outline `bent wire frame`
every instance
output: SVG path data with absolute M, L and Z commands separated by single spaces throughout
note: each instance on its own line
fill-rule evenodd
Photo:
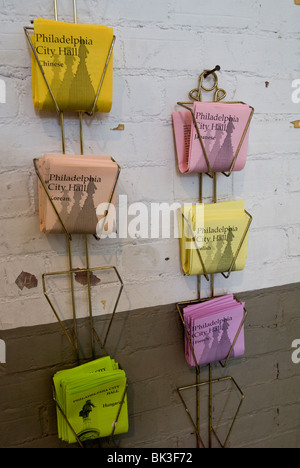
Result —
M 241 408 L 244 401 L 245 396 L 243 392 L 233 377 L 229 376 L 213 379 L 211 375 L 211 366 L 209 371 L 210 377 L 208 381 L 194 384 L 177 388 L 177 392 L 194 429 L 197 437 L 198 442 L 202 445 L 203 448 L 207 448 L 204 443 L 202 438 L 200 434 L 199 424 L 195 422 L 193 418 L 186 402 L 182 395 L 182 392 L 191 389 L 195 389 L 198 391 L 201 387 L 209 385 L 209 447 L 211 448 L 212 441 L 210 436 L 213 434 L 221 447 L 222 448 L 226 448 L 228 442 Z M 217 383 L 228 381 L 230 381 L 233 383 L 240 395 L 240 400 L 236 412 L 235 412 L 230 426 L 224 442 L 222 443 L 216 431 L 213 426 L 212 401 L 212 385 Z
M 77 320 L 75 311 L 73 309 L 73 337 L 71 336 L 60 317 L 56 307 L 51 299 L 47 288 L 46 279 L 51 277 L 68 276 L 72 277 L 78 273 L 86 273 L 87 277 L 88 294 L 89 314 L 90 338 L 91 342 L 92 358 L 93 360 L 95 357 L 95 340 L 96 340 L 101 349 L 105 351 L 105 348 L 111 328 L 124 286 L 124 284 L 116 267 L 114 266 L 110 266 L 91 268 L 88 265 L 87 268 L 81 269 L 74 269 L 58 272 L 45 273 L 42 275 L 43 289 L 44 294 L 67 339 L 76 353 L 78 353 Z M 117 277 L 118 281 L 120 285 L 115 302 L 107 328 L 103 342 L 101 340 L 95 329 L 92 303 L 91 286 L 90 280 L 92 272 L 98 272 L 109 271 L 109 270 L 113 271 Z M 75 292 L 74 285 L 72 291 L 72 298 Z M 88 251 L 87 253 L 87 263 L 88 261 Z

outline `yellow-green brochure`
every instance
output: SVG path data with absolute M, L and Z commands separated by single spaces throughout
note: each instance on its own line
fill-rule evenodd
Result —
M 71 444 L 77 442 L 74 431 L 81 442 L 88 440 L 102 438 L 115 434 L 128 433 L 128 420 L 127 397 L 126 393 L 127 383 L 125 372 L 118 368 L 118 364 L 108 356 L 72 369 L 58 372 L 53 379 L 55 388 L 56 400 L 64 415 L 57 409 L 58 427 L 58 435 L 62 440 Z

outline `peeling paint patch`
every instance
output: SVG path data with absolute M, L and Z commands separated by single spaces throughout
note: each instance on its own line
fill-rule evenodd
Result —
M 296 121 L 294 121 L 290 123 L 294 125 L 294 128 L 300 128 L 300 120 Z
M 88 283 L 88 278 L 86 270 L 81 272 L 77 272 L 75 275 L 75 281 L 82 285 L 87 285 Z M 91 272 L 90 273 L 90 282 L 91 286 L 95 286 L 99 284 L 101 281 L 98 277 Z
M 18 277 L 15 282 L 21 291 L 22 290 L 25 288 L 30 289 L 36 288 L 38 285 L 38 281 L 36 277 L 33 274 L 22 271 L 22 272 Z
M 113 128 L 110 129 L 113 131 L 124 131 L 125 129 L 125 125 L 123 124 L 119 124 L 117 127 Z

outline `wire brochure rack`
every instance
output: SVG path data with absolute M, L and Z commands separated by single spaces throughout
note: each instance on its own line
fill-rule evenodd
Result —
M 190 238 L 198 255 L 204 274 L 198 276 L 198 299 L 177 304 L 177 310 L 182 323 L 186 339 L 195 363 L 195 382 L 176 389 L 196 435 L 197 448 L 213 448 L 213 435 L 220 447 L 226 448 L 245 397 L 244 393 L 236 381 L 231 375 L 218 378 L 213 378 L 213 370 L 212 363 L 208 365 L 209 380 L 201 382 L 201 376 L 202 370 L 197 361 L 189 332 L 186 326 L 183 314 L 183 310 L 187 305 L 198 304 L 215 299 L 215 273 L 208 274 L 205 263 L 202 258 L 201 251 L 196 241 L 192 227 L 188 219 L 181 213 L 184 222 L 188 229 Z M 218 103 L 225 99 L 227 93 L 218 87 L 218 78 L 216 72 L 220 70 L 220 65 L 213 70 L 204 70 L 200 76 L 198 88 L 192 90 L 189 94 L 191 101 L 187 102 L 177 102 L 178 105 L 191 113 L 192 123 L 200 143 L 202 154 L 208 170 L 199 173 L 199 203 L 203 204 L 203 175 L 206 174 L 213 182 L 213 203 L 217 204 L 217 173 L 213 171 L 193 108 L 195 102 L 202 102 L 204 93 L 213 93 L 213 102 Z M 225 438 L 222 440 L 213 424 L 214 410 L 213 388 L 217 383 L 230 382 L 235 388 L 240 398 Z M 204 444 L 204 438 L 200 432 L 200 390 L 208 386 L 208 444 Z M 243 129 L 242 134 L 229 169 L 221 173 L 227 177 L 231 176 L 236 164 L 255 110 L 250 106 L 250 114 Z M 233 271 L 252 222 L 252 216 L 246 211 L 244 212 L 248 219 L 245 230 L 242 234 L 228 271 L 222 272 L 223 277 L 227 279 Z M 247 312 L 244 307 L 244 314 L 228 354 L 224 361 L 219 361 L 220 366 L 225 369 L 229 366 L 235 344 L 246 321 Z M 187 390 L 194 390 L 196 394 L 196 415 L 194 418 L 184 395 Z M 210 283 L 210 297 L 203 299 L 201 295 L 201 282 L 202 276 Z M 222 104 L 245 104 L 241 102 L 228 102 Z
M 78 314 L 75 297 L 74 277 L 78 274 L 85 275 L 86 281 L 90 340 L 91 354 L 89 359 L 94 360 L 96 356 L 96 343 L 100 349 L 101 356 L 108 356 L 106 348 L 118 305 L 124 288 L 124 284 L 119 272 L 115 266 L 91 267 L 88 234 L 84 234 L 85 268 L 78 269 L 73 267 L 72 236 L 68 230 L 54 202 L 38 167 L 38 159 L 33 159 L 34 167 L 39 181 L 53 209 L 66 237 L 68 261 L 69 268 L 65 270 L 42 274 L 43 293 L 56 318 L 59 323 L 64 334 L 75 354 L 78 366 L 80 362 L 78 331 Z M 91 279 L 94 273 L 111 272 L 115 279 L 113 284 L 117 285 L 116 295 L 109 321 L 104 327 L 104 338 L 100 338 L 94 323 L 94 315 L 92 299 L 92 284 Z M 52 278 L 63 278 L 68 276 L 72 311 L 72 329 L 68 330 L 64 323 L 52 292 L 48 286 L 48 281 Z M 66 155 L 64 111 L 60 108 L 49 81 L 46 76 L 44 68 L 39 57 L 33 39 L 34 27 L 27 25 L 24 29 L 25 35 L 31 50 L 32 58 L 36 63 L 52 100 L 59 119 L 61 130 L 62 153 Z M 79 122 L 80 154 L 84 156 L 83 119 L 83 114 L 93 118 L 106 75 L 109 66 L 111 62 L 116 37 L 114 35 L 109 47 L 102 72 L 99 78 L 99 84 L 91 107 L 84 110 L 78 111 Z M 104 215 L 101 229 L 94 237 L 100 241 L 112 199 L 115 193 L 121 169 L 118 165 L 118 172 L 111 192 L 107 202 L 107 209 Z M 57 407 L 82 449 L 84 445 L 76 434 L 59 404 L 53 386 L 53 398 Z M 119 406 L 117 417 L 112 423 L 111 440 L 114 435 L 119 416 L 127 394 L 127 385 Z M 77 7 L 76 0 L 73 1 L 74 24 L 77 24 Z M 58 21 L 58 11 L 57 0 L 53 0 L 55 21 Z

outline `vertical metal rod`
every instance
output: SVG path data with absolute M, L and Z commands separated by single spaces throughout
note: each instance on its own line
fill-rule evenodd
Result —
M 88 235 L 85 235 L 86 260 L 87 277 L 88 293 L 89 312 L 90 332 L 91 345 L 92 355 L 92 359 L 95 359 L 95 346 L 94 335 L 93 316 L 92 305 L 91 288 L 90 271 L 89 252 L 88 239 Z
M 57 0 L 54 0 L 54 7 L 55 21 L 58 21 L 58 15 L 57 4 Z
M 77 9 L 76 0 L 73 0 L 73 7 L 74 19 L 74 23 L 77 24 Z
M 203 175 L 201 172 L 199 175 L 199 203 L 202 204 L 203 202 Z M 201 275 L 199 275 L 198 278 L 198 298 L 200 301 L 201 297 Z
M 93 314 L 92 306 L 91 283 L 91 276 L 90 269 L 89 254 L 88 235 L 85 235 L 85 239 L 86 261 L 87 276 L 88 296 L 89 315 L 90 331 L 90 337 L 91 343 L 92 359 L 95 360 L 95 342 L 94 337 Z M 82 156 L 84 154 L 83 141 L 83 112 L 79 112 L 79 120 L 80 142 L 80 152 Z M 73 0 L 73 5 L 74 23 L 77 24 L 77 9 L 76 0 Z
M 199 275 L 198 278 L 198 298 L 200 301 L 201 297 L 201 275 Z
M 212 433 L 213 429 L 212 424 L 212 398 L 213 400 L 212 393 L 212 364 L 209 364 L 209 448 L 212 448 Z M 217 175 L 215 172 L 213 175 L 213 203 L 217 203 Z M 211 282 L 211 297 L 214 297 L 215 275 L 211 274 L 210 278 Z
M 62 111 L 60 113 L 60 122 L 61 128 L 62 144 L 62 153 L 65 154 L 65 138 L 64 121 L 64 115 Z
M 76 350 L 78 362 L 79 361 L 78 344 L 78 343 L 77 322 L 75 300 L 74 280 L 73 275 L 72 255 L 71 246 L 71 242 L 69 237 L 67 237 L 68 241 L 68 247 L 69 267 L 70 274 L 71 294 L 72 301 L 73 321 L 74 345 L 75 350 Z
M 63 112 L 59 110 L 60 122 L 61 128 L 62 146 L 62 153 L 65 154 L 65 139 L 64 120 L 64 116 Z M 53 0 L 54 6 L 54 11 L 55 21 L 58 21 L 58 13 L 57 0 Z M 53 99 L 52 91 L 50 88 L 50 92 Z M 58 107 L 54 98 L 54 101 L 57 107 L 58 109 Z
M 73 7 L 74 23 L 77 24 L 77 9 L 76 0 L 73 0 Z M 58 15 L 57 0 L 53 0 L 54 6 L 55 21 L 58 21 Z
M 212 406 L 212 364 L 209 364 L 209 448 L 212 448 Z
M 197 447 L 199 450 L 200 446 L 200 441 L 198 436 L 200 433 L 200 379 L 200 367 L 196 368 L 196 416 L 197 438 Z M 199 203 L 203 204 L 203 175 L 201 172 L 199 175 Z M 201 297 L 201 275 L 199 275 L 198 278 L 198 298 L 200 301 Z
M 213 178 L 213 203 L 217 203 L 217 175 L 218 174 L 214 173 Z
M 215 277 L 214 274 L 211 274 L 210 278 L 211 286 L 211 292 L 210 290 L 211 298 L 215 297 L 214 296 L 214 287 L 215 281 L 214 282 Z
M 213 203 L 217 203 L 217 175 L 215 172 L 213 175 Z M 214 281 L 215 277 L 212 273 L 210 277 L 211 281 L 211 297 L 214 297 L 214 286 L 215 282 Z
M 80 147 L 81 155 L 85 154 L 84 153 L 83 142 L 83 113 L 81 112 L 79 112 L 79 120 L 80 136 Z
M 200 186 L 199 191 L 199 202 L 202 203 L 203 203 L 203 175 L 201 172 L 199 175 L 199 182 Z
M 73 335 L 74 346 L 77 357 L 78 363 L 79 361 L 78 343 L 77 322 L 75 302 L 74 280 L 73 275 L 72 254 L 71 245 L 71 241 L 69 236 L 67 236 L 68 248 L 69 267 L 70 275 L 70 280 L 71 294 L 72 304 L 73 326 Z M 62 153 L 65 154 L 65 140 L 64 119 L 64 115 L 61 110 L 59 114 L 60 116 L 61 133 L 62 141 Z M 54 0 L 54 9 L 55 21 L 58 21 L 58 17 L 57 0 Z
M 197 447 L 199 450 L 200 446 L 200 441 L 198 436 L 200 433 L 200 385 L 199 387 L 200 381 L 200 368 L 199 371 L 196 367 L 196 419 L 197 435 L 196 433 L 197 439 Z

